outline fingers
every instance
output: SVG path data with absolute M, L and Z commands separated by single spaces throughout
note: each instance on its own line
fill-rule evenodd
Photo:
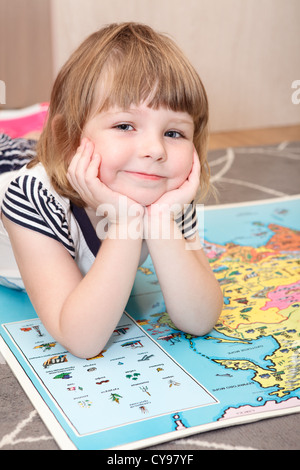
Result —
M 76 179 L 80 180 L 85 173 L 87 169 L 93 155 L 94 147 L 93 143 L 84 139 L 83 140 L 74 157 L 69 168 L 70 172 L 72 172 Z
M 86 200 L 92 197 L 91 192 L 89 188 L 89 184 L 93 178 L 97 177 L 99 169 L 100 159 L 100 155 L 94 155 L 94 146 L 92 142 L 88 141 L 88 139 L 83 139 L 74 156 L 72 159 L 68 169 L 67 176 L 69 181 L 72 186 L 85 202 L 90 202 Z
M 200 163 L 198 155 L 195 149 L 194 151 L 192 168 L 189 175 L 185 181 L 176 189 L 172 191 L 165 193 L 159 201 L 156 201 L 156 204 L 165 203 L 170 204 L 168 205 L 175 204 L 177 208 L 180 204 L 182 207 L 186 204 L 188 204 L 195 198 L 200 182 Z
M 200 184 L 200 175 L 201 167 L 198 155 L 195 149 L 193 157 L 193 163 L 191 171 L 187 179 L 188 187 L 189 185 L 189 189 L 193 194 L 194 192 L 194 198 Z
M 194 179 L 192 180 L 197 180 L 197 181 L 199 185 L 200 171 L 201 169 L 199 157 L 195 149 L 194 150 L 193 159 L 193 163 L 190 175 L 189 174 L 189 179 L 192 178 Z
M 88 148 L 86 148 L 86 142 L 83 140 L 81 143 L 72 159 L 70 164 L 68 168 L 68 177 L 72 185 L 76 184 L 76 180 L 80 178 L 80 170 L 83 168 L 84 164 L 87 165 L 89 155 L 88 154 Z
M 101 158 L 99 154 L 95 153 L 92 157 L 88 166 L 85 173 L 84 178 L 85 184 L 89 191 L 89 193 L 95 202 L 95 203 L 100 202 L 101 199 L 105 197 L 106 186 L 101 182 L 99 175 L 100 172 Z M 102 197 L 99 198 L 99 194 L 101 191 Z
M 200 163 L 198 155 L 195 149 L 194 151 L 193 158 L 193 162 L 191 170 L 187 178 L 183 184 L 182 183 L 182 188 L 187 191 L 187 194 L 191 194 L 196 193 L 200 183 Z
M 94 179 L 94 178 L 98 178 L 99 174 L 99 170 L 101 162 L 101 158 L 99 154 L 98 153 L 94 153 L 96 154 L 93 154 L 87 167 L 85 177 L 86 181 L 88 182 Z

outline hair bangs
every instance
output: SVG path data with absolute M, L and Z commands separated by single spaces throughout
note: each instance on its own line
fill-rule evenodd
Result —
M 206 96 L 202 93 L 203 86 L 198 75 L 191 65 L 170 39 L 164 37 L 162 44 L 154 43 L 147 44 L 143 41 L 135 41 L 127 51 L 123 43 L 117 45 L 109 54 L 99 76 L 97 95 L 95 100 L 96 114 L 116 106 L 122 109 L 129 109 L 132 105 L 137 106 L 143 102 L 147 102 L 149 107 L 156 109 L 160 107 L 168 108 L 174 111 L 186 112 L 191 115 L 196 123 L 207 112 L 207 103 Z

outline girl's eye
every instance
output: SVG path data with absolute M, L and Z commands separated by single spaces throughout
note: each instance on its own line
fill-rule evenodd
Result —
M 132 125 L 124 123 L 122 123 L 117 125 L 116 124 L 115 128 L 120 130 L 123 131 L 130 131 L 134 129 Z
M 164 134 L 168 137 L 177 139 L 175 138 L 181 138 L 185 136 L 181 133 L 177 131 L 169 130 L 171 131 L 168 131 Z

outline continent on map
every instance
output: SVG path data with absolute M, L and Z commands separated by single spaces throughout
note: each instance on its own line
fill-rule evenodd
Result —
M 276 387 L 275 395 L 282 396 L 300 387 L 300 373 L 297 365 L 300 361 L 300 335 L 299 331 L 300 313 L 300 232 L 274 224 L 269 224 L 268 228 L 273 234 L 267 244 L 258 248 L 241 246 L 231 243 L 225 244 L 225 250 L 217 249 L 215 245 L 211 248 L 213 254 L 210 258 L 210 244 L 205 245 L 210 259 L 212 268 L 223 289 L 224 301 L 224 308 L 215 330 L 225 336 L 220 337 L 220 342 L 227 341 L 224 337 L 241 341 L 248 341 L 269 336 L 274 338 L 278 345 L 273 354 L 264 359 L 272 361 L 272 366 L 267 365 L 265 369 L 250 361 L 232 361 L 225 358 L 217 362 L 227 368 L 247 370 L 254 370 L 253 380 L 259 382 L 262 387 Z
M 239 359 L 232 358 L 211 359 L 226 369 L 253 371 L 253 380 L 265 389 L 270 388 L 270 394 L 283 397 L 300 386 L 300 374 L 298 365 L 300 361 L 300 335 L 299 331 L 300 313 L 300 232 L 274 224 L 269 224 L 264 232 L 272 234 L 266 244 L 256 247 L 239 245 L 231 242 L 221 245 L 204 241 L 204 248 L 214 272 L 223 290 L 224 306 L 222 313 L 212 333 L 205 336 L 203 340 L 240 345 L 236 350 L 241 350 L 241 345 L 249 345 L 243 350 L 254 348 L 251 342 L 263 338 L 272 339 L 274 346 L 270 355 L 266 352 L 262 364 L 258 365 L 251 359 Z M 198 354 L 208 357 L 197 345 L 197 337 L 180 332 L 176 328 L 165 311 L 160 313 L 150 314 L 149 332 L 153 335 L 161 334 L 156 339 L 176 347 L 180 340 L 187 340 L 190 348 Z M 264 223 L 256 221 L 252 224 L 263 229 Z

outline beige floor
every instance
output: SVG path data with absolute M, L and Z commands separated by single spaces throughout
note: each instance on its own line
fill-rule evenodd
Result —
M 294 125 L 296 126 L 278 127 L 266 128 L 246 130 L 215 133 L 210 134 L 209 143 L 209 150 L 212 150 L 229 147 L 265 145 L 269 145 L 287 141 L 300 141 L 300 125 Z

